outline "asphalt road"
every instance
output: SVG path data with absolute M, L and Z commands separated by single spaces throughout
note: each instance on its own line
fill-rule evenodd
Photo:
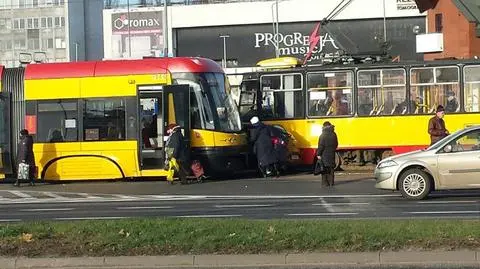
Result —
M 139 217 L 224 218 L 270 219 L 279 218 L 295 219 L 304 218 L 381 219 L 404 218 L 480 218 L 480 191 L 461 191 L 434 193 L 425 201 L 407 201 L 397 192 L 380 191 L 374 188 L 374 181 L 369 174 L 354 174 L 338 175 L 335 188 L 322 188 L 318 177 L 303 174 L 276 179 L 241 179 L 218 181 L 208 181 L 202 184 L 179 185 L 169 185 L 164 182 L 111 182 L 56 184 L 39 184 L 33 187 L 24 187 L 16 188 L 8 184 L 0 185 L 0 222 L 48 219 L 61 220 L 100 219 L 111 219 Z

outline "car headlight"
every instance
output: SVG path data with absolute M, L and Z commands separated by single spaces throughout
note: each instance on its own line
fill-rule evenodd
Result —
M 391 160 L 387 160 L 389 161 L 385 161 L 378 164 L 377 168 L 382 169 L 380 168 L 385 168 L 394 166 L 398 165 L 395 161 Z

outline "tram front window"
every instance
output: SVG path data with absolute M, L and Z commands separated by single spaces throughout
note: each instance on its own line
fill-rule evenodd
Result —
M 193 90 L 195 98 L 191 103 L 194 116 L 196 119 L 200 118 L 202 129 L 215 130 L 223 132 L 237 132 L 241 131 L 241 127 L 240 116 L 234 101 L 228 92 L 225 74 L 217 73 L 173 73 L 174 84 L 189 84 Z

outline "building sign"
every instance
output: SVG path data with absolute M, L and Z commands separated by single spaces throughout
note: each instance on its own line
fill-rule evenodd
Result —
M 236 25 L 226 26 L 202 27 L 176 29 L 176 56 L 197 56 L 206 57 L 220 62 L 223 58 L 223 51 L 226 55 L 228 63 L 238 63 L 237 67 L 255 66 L 258 61 L 275 57 L 277 44 L 280 56 L 293 56 L 303 61 L 307 56 L 309 63 L 320 63 L 322 57 L 328 57 L 342 50 L 349 54 L 366 54 L 370 55 L 381 53 L 381 46 L 383 42 L 383 19 L 369 19 L 367 20 L 355 20 L 331 21 L 327 26 L 329 31 L 327 32 L 324 26 L 316 27 L 319 22 L 303 22 L 283 23 L 279 25 L 279 34 L 274 36 L 271 24 Z M 425 30 L 425 17 L 409 17 L 407 18 L 391 18 L 387 20 L 387 35 L 390 46 L 390 53 L 393 57 L 400 56 L 400 60 L 410 60 L 421 59 L 422 55 L 416 54 L 415 47 L 415 34 L 413 30 L 417 26 L 421 32 Z M 221 35 L 229 35 L 224 45 Z M 309 55 L 310 47 L 312 53 Z
M 406 10 L 417 9 L 417 6 L 415 0 L 396 0 L 397 11 L 398 10 Z
M 154 56 L 160 54 L 164 50 L 163 23 L 163 11 L 159 10 L 148 10 L 144 11 L 125 11 L 111 14 L 112 58 L 140 58 L 144 56 Z
M 254 48 L 269 47 L 277 48 L 277 39 L 278 41 L 279 56 L 293 56 L 302 59 L 307 55 L 310 45 L 310 35 L 306 35 L 299 32 L 294 32 L 292 33 L 280 33 L 274 36 L 272 33 L 254 33 L 255 37 L 255 44 Z M 339 50 L 339 47 L 336 43 L 335 39 L 327 33 L 317 38 L 315 46 L 312 52 L 312 57 L 309 58 L 309 61 L 318 59 L 318 56 L 323 52 L 325 48 L 330 51 L 335 50 Z

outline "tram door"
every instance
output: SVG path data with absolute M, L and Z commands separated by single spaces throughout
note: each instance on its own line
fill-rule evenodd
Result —
M 165 160 L 165 144 L 168 137 L 166 131 L 166 127 L 171 123 L 176 123 L 182 127 L 183 134 L 190 134 L 189 107 L 189 86 L 185 85 L 171 85 L 167 86 L 161 85 L 154 85 L 150 86 L 139 86 L 139 119 L 140 123 L 139 138 L 140 165 L 142 170 L 156 169 L 160 169 L 164 168 Z M 189 146 L 190 137 L 186 136 L 187 141 Z

